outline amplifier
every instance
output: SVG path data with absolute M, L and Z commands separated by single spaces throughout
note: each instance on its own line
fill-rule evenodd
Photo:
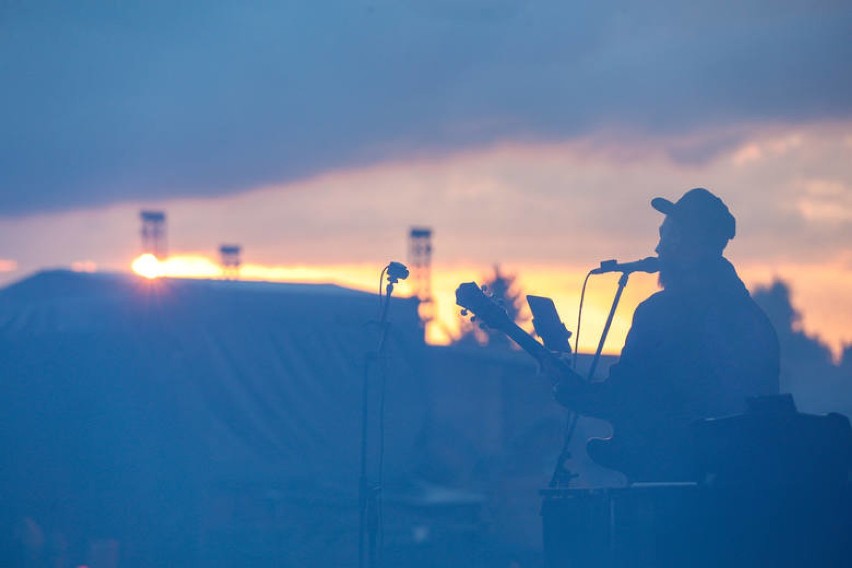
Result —
M 691 483 L 643 483 L 621 488 L 593 489 L 549 489 L 541 491 L 544 550 L 547 568 L 695 567 L 814 566 L 852 566 L 852 546 L 848 536 L 852 530 L 852 493 L 848 487 L 825 492 L 816 487 L 761 490 L 752 486 L 747 489 L 724 487 L 717 488 Z

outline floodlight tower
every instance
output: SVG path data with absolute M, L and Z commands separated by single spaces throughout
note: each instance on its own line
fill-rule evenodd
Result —
M 434 309 L 432 297 L 431 284 L 432 228 L 423 227 L 411 227 L 409 235 L 409 243 L 408 260 L 415 294 L 420 301 L 419 315 L 423 324 L 430 322 L 434 317 Z
M 142 226 L 141 232 L 143 253 L 151 254 L 160 260 L 164 259 L 167 254 L 166 237 L 165 212 L 161 211 L 147 210 L 141 210 L 140 215 Z
M 239 270 L 241 263 L 241 246 L 232 244 L 224 244 L 219 247 L 220 257 L 220 263 L 222 270 L 223 278 L 227 280 L 237 280 L 239 277 Z

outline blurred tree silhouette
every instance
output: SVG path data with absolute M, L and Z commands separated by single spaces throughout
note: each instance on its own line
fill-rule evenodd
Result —
M 791 293 L 789 286 L 783 281 L 777 280 L 766 287 L 758 287 L 753 294 L 755 300 L 767 314 L 777 331 L 781 348 L 782 357 L 790 363 L 794 362 L 798 364 L 805 363 L 810 366 L 832 365 L 831 350 L 817 337 L 812 337 L 805 334 L 801 327 L 801 315 L 792 305 L 790 297 Z
M 503 273 L 498 263 L 494 268 L 494 275 L 482 282 L 486 289 L 486 294 L 490 295 L 493 301 L 504 309 L 511 320 L 523 328 L 530 318 L 524 303 L 524 295 L 517 285 L 516 281 L 517 275 Z M 460 336 L 455 340 L 454 344 L 471 346 L 478 345 L 506 349 L 514 346 L 513 342 L 501 332 L 487 328 L 482 329 L 477 322 L 471 322 L 468 317 L 461 316 Z
M 781 355 L 781 391 L 792 393 L 800 410 L 807 412 L 821 413 L 835 411 L 852 417 L 852 346 L 845 347 L 839 366 L 833 362 L 831 350 L 819 337 L 806 335 L 801 326 L 801 314 L 792 306 L 790 285 L 777 279 L 769 285 L 756 288 L 751 295 L 766 313 L 776 330 L 779 340 Z

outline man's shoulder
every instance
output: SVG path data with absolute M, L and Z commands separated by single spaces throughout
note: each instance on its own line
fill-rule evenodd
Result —
M 682 310 L 676 305 L 677 301 L 669 291 L 662 290 L 653 294 L 638 305 L 633 315 L 632 328 L 646 329 L 659 327 L 670 321 L 674 318 L 676 319 Z
M 635 313 L 638 315 L 650 314 L 662 309 L 667 309 L 671 304 L 673 300 L 673 295 L 664 289 L 653 294 L 638 305 Z

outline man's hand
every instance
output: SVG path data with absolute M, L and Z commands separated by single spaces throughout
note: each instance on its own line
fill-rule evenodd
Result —
M 566 355 L 561 355 L 554 353 L 554 357 L 544 357 L 539 360 L 540 368 L 541 372 L 549 376 L 553 384 L 553 388 L 554 396 L 559 403 L 565 406 L 571 406 L 571 400 L 584 390 L 586 383 L 581 376 L 571 369 L 570 362 L 570 356 Z

